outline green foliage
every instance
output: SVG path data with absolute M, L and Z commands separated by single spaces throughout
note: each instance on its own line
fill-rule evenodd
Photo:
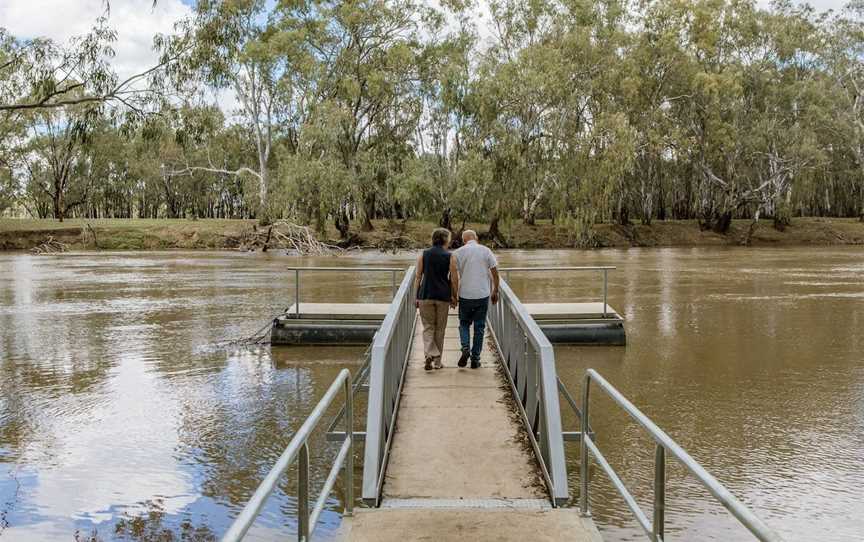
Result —
M 594 245 L 593 224 L 612 221 L 628 226 L 634 219 L 699 218 L 704 226 L 723 232 L 733 217 L 769 216 L 781 228 L 799 215 L 864 215 L 864 18 L 860 1 L 837 14 L 824 14 L 789 0 L 779 0 L 766 8 L 752 0 L 657 0 L 649 3 L 497 0 L 487 1 L 494 22 L 490 32 L 480 32 L 472 18 L 473 3 L 449 0 L 435 8 L 417 0 L 289 0 L 204 0 L 173 35 L 155 37 L 164 67 L 147 80 L 147 94 L 172 97 L 158 101 L 159 112 L 130 125 L 120 109 L 137 110 L 142 104 L 92 99 L 112 92 L 118 84 L 108 65 L 115 36 L 101 20 L 91 33 L 63 47 L 44 40 L 21 42 L 0 29 L 0 85 L 0 105 L 44 102 L 53 112 L 37 109 L 0 116 L 0 170 L 32 215 L 294 218 L 322 230 L 332 221 L 344 236 L 353 220 L 370 229 L 374 218 L 433 217 L 455 228 L 465 221 L 489 221 L 491 235 L 503 244 L 508 223 L 552 218 L 570 225 L 575 246 Z M 236 98 L 237 111 L 222 111 L 206 102 L 214 90 Z M 58 191 L 57 148 L 65 149 L 69 174 Z M 57 104 L 80 96 L 85 102 Z
M 14 179 L 10 171 L 6 170 L 0 169 L 0 216 L 17 202 L 17 187 Z

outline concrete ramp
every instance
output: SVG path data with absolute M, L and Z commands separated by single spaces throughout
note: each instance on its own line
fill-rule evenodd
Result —
M 425 372 L 421 325 L 418 319 L 413 346 L 409 359 L 391 454 L 384 485 L 382 507 L 387 507 L 387 499 L 494 499 L 543 499 L 545 491 L 539 471 L 526 438 L 519 439 L 522 430 L 517 413 L 508 402 L 510 393 L 503 378 L 497 374 L 497 362 L 488 342 L 481 356 L 481 369 L 460 368 L 456 366 L 460 352 L 457 317 L 450 316 L 448 325 L 442 369 Z
M 521 510 L 517 509 L 463 509 L 358 509 L 353 518 L 345 518 L 345 526 L 342 532 L 342 539 L 358 542 L 394 542 L 417 541 L 442 542 L 500 542 L 504 541 L 559 542 L 569 541 L 584 542 L 601 542 L 600 535 L 590 522 L 583 521 L 576 509 Z

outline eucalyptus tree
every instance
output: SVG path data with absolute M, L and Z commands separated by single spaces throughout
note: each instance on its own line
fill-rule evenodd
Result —
M 73 209 L 86 203 L 92 184 L 92 178 L 82 174 L 87 166 L 87 148 L 91 141 L 92 130 L 99 117 L 91 110 L 80 111 L 72 107 L 53 110 L 39 110 L 28 115 L 29 137 L 15 149 L 17 167 L 28 172 L 30 182 L 51 201 L 53 217 L 62 222 Z
M 689 211 L 689 179 L 683 183 L 677 182 L 678 164 L 684 159 L 687 148 L 686 130 L 675 116 L 672 106 L 675 102 L 690 98 L 686 85 L 687 59 L 682 49 L 680 38 L 682 31 L 682 13 L 673 2 L 660 1 L 649 4 L 631 14 L 629 20 L 636 29 L 627 36 L 625 48 L 620 60 L 621 72 L 617 94 L 623 104 L 628 121 L 635 131 L 635 152 L 633 168 L 628 172 L 626 182 L 631 188 L 634 206 L 642 223 L 648 226 L 655 216 L 661 220 L 677 213 L 686 215 Z
M 258 180 L 258 207 L 260 215 L 266 214 L 274 147 L 277 139 L 286 135 L 296 137 L 305 106 L 296 75 L 303 71 L 306 59 L 297 36 L 275 27 L 269 3 L 264 0 L 239 0 L 233 1 L 206 0 L 197 2 L 195 16 L 179 25 L 179 35 L 161 39 L 160 44 L 165 55 L 172 56 L 189 42 L 194 45 L 191 54 L 171 74 L 177 88 L 195 86 L 201 81 L 213 89 L 230 91 L 238 102 L 240 120 L 252 132 L 255 151 L 255 164 L 229 170 L 211 162 L 191 165 L 186 169 L 225 175 L 251 174 Z M 307 2 L 296 2 L 291 5 L 298 10 L 305 11 Z
M 864 1 L 854 0 L 839 14 L 824 22 L 826 44 L 824 59 L 828 66 L 832 95 L 838 102 L 837 130 L 843 135 L 842 139 L 854 158 L 859 171 L 858 176 L 858 215 L 864 222 Z
M 7 167 L 0 165 L 0 216 L 8 209 L 14 206 L 18 200 L 18 187 L 11 170 Z
M 94 127 L 108 117 L 120 122 L 137 121 L 144 118 L 155 104 L 166 99 L 165 89 L 159 83 L 159 77 L 186 52 L 182 46 L 163 58 L 155 66 L 121 79 L 111 66 L 117 34 L 109 26 L 106 17 L 101 17 L 87 34 L 73 37 L 65 45 L 41 38 L 22 40 L 11 36 L 0 27 L 0 157 L 0 161 L 14 163 L 15 176 L 27 199 L 25 206 L 35 215 L 42 217 L 50 214 L 61 221 L 84 205 L 90 193 L 92 179 L 87 180 L 88 157 L 87 150 Z M 50 203 L 50 212 L 46 207 L 46 198 Z
M 354 190 L 344 196 L 335 213 L 336 224 L 343 236 L 347 234 L 350 207 L 356 203 L 362 207 L 363 229 L 369 230 L 387 187 L 386 181 L 399 169 L 401 161 L 411 156 L 410 142 L 420 121 L 422 107 L 421 84 L 421 66 L 429 61 L 435 50 L 431 45 L 444 23 L 440 14 L 424 3 L 411 0 L 356 0 L 320 2 L 318 9 L 322 22 L 311 39 L 319 64 L 317 84 L 329 113 L 338 127 L 335 152 L 353 182 Z
M 459 176 L 460 167 L 467 154 L 466 140 L 471 136 L 471 111 L 468 103 L 472 85 L 472 57 L 477 45 L 477 31 L 464 11 L 458 10 L 452 14 L 458 18 L 458 29 L 434 46 L 434 54 L 430 54 L 423 68 L 421 91 L 423 102 L 423 115 L 416 129 L 416 170 L 413 175 L 406 176 L 400 188 L 400 199 L 422 213 L 439 213 L 438 226 L 452 230 L 454 218 L 464 221 L 476 212 L 477 195 L 475 191 L 477 184 L 464 182 Z
M 166 217 L 174 218 L 186 216 L 204 217 L 247 218 L 253 214 L 252 209 L 260 211 L 259 198 L 259 178 L 245 173 L 246 169 L 242 164 L 255 160 L 254 136 L 247 125 L 226 125 L 224 116 L 218 107 L 200 105 L 180 107 L 153 120 L 139 138 L 139 175 L 152 178 L 163 198 Z M 209 164 L 200 167 L 194 164 Z
M 506 245 L 507 241 L 498 224 L 521 214 L 524 221 L 533 224 L 536 208 L 548 187 L 548 165 L 545 154 L 551 136 L 547 124 L 558 113 L 560 80 L 548 71 L 556 72 L 562 65 L 553 45 L 549 45 L 557 7 L 554 2 L 546 1 L 526 3 L 508 0 L 489 2 L 494 24 L 493 41 L 480 62 L 469 100 L 474 123 L 472 144 L 487 161 L 492 176 L 485 210 L 489 221 L 489 233 L 499 244 Z
M 115 54 L 113 46 L 118 37 L 106 17 L 100 17 L 87 34 L 75 36 L 66 44 L 59 44 L 52 40 L 43 38 L 23 40 L 11 36 L 5 28 L 0 28 L 0 114 L 10 114 L 72 107 L 109 110 L 119 115 L 140 115 L 146 112 L 147 105 L 163 100 L 165 89 L 159 82 L 164 73 L 178 63 L 189 50 L 186 46 L 175 47 L 170 54 L 163 55 L 158 63 L 142 71 L 120 78 L 109 63 Z

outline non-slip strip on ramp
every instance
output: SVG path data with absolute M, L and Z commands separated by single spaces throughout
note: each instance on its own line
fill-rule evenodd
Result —
M 550 502 L 544 499 L 498 499 L 494 498 L 484 499 L 446 499 L 424 498 L 387 498 L 382 501 L 381 508 L 388 509 L 509 509 L 532 510 L 544 510 L 552 508 Z

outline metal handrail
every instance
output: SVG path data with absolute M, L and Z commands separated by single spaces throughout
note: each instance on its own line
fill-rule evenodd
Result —
M 501 270 L 509 280 L 510 272 L 557 271 L 601 271 L 603 276 L 603 310 L 602 314 L 603 318 L 607 318 L 608 296 L 608 272 L 617 268 L 614 266 L 541 266 L 539 267 L 517 267 L 501 268 Z
M 505 281 L 501 280 L 499 290 L 499 301 L 489 309 L 489 320 L 492 333 L 504 362 L 503 366 L 522 419 L 525 426 L 554 506 L 564 505 L 569 498 L 565 456 L 557 388 L 557 377 L 553 346 Z
M 667 452 L 677 459 L 708 491 L 721 504 L 760 541 L 781 542 L 782 538 L 763 522 L 662 430 L 598 373 L 592 369 L 588 369 L 584 379 L 582 402 L 582 435 L 589 434 L 589 410 L 590 388 L 592 380 L 620 407 L 634 420 L 646 430 L 655 442 L 654 487 L 653 518 L 649 520 L 632 495 L 612 468 L 591 438 L 581 438 L 581 454 L 580 475 L 581 481 L 580 508 L 582 515 L 589 516 L 589 481 L 588 472 L 590 457 L 589 452 L 608 476 L 650 539 L 656 542 L 663 541 L 665 534 L 665 477 Z
M 417 312 L 415 307 L 416 291 L 413 285 L 416 271 L 412 265 L 407 271 L 384 319 L 373 340 L 369 374 L 369 383 L 363 477 L 362 499 L 371 506 L 378 506 L 390 449 L 409 352 L 412 343 Z
M 300 272 L 387 272 L 391 273 L 392 294 L 395 299 L 397 289 L 396 286 L 398 273 L 405 271 L 405 268 L 389 267 L 371 267 L 357 266 L 335 267 L 287 267 L 286 270 L 294 272 L 295 278 L 294 282 L 295 288 L 295 315 L 299 319 L 300 307 Z
M 578 419 L 580 427 L 580 431 L 568 431 L 564 430 L 563 434 L 565 442 L 578 442 L 582 437 L 581 427 L 582 413 L 575 400 L 559 376 L 557 380 L 558 388 L 559 393 L 564 397 L 566 403 Z M 589 428 L 588 437 L 593 439 L 595 437 L 593 429 Z
M 352 397 L 356 397 L 361 392 L 368 391 L 368 384 L 366 384 L 371 362 L 371 344 L 364 353 L 362 357 L 364 361 L 359 369 L 354 374 L 351 385 L 352 389 Z M 341 442 L 345 437 L 345 433 L 336 431 L 336 429 L 346 412 L 344 404 L 333 418 L 328 426 L 326 436 L 328 441 L 336 441 Z M 359 442 L 365 441 L 365 431 L 355 431 L 352 432 L 355 440 Z
M 256 490 L 251 498 L 222 539 L 223 542 L 233 542 L 242 540 L 286 471 L 298 458 L 298 541 L 306 542 L 315 528 L 319 516 L 343 466 L 345 470 L 345 501 L 344 516 L 351 516 L 353 512 L 353 472 L 354 464 L 353 403 L 350 370 L 342 369 L 337 377 L 293 438 L 274 466 Z M 345 393 L 345 425 L 346 437 L 336 457 L 322 489 L 310 513 L 309 507 L 309 451 L 308 440 L 312 432 L 338 394 L 341 387 Z

